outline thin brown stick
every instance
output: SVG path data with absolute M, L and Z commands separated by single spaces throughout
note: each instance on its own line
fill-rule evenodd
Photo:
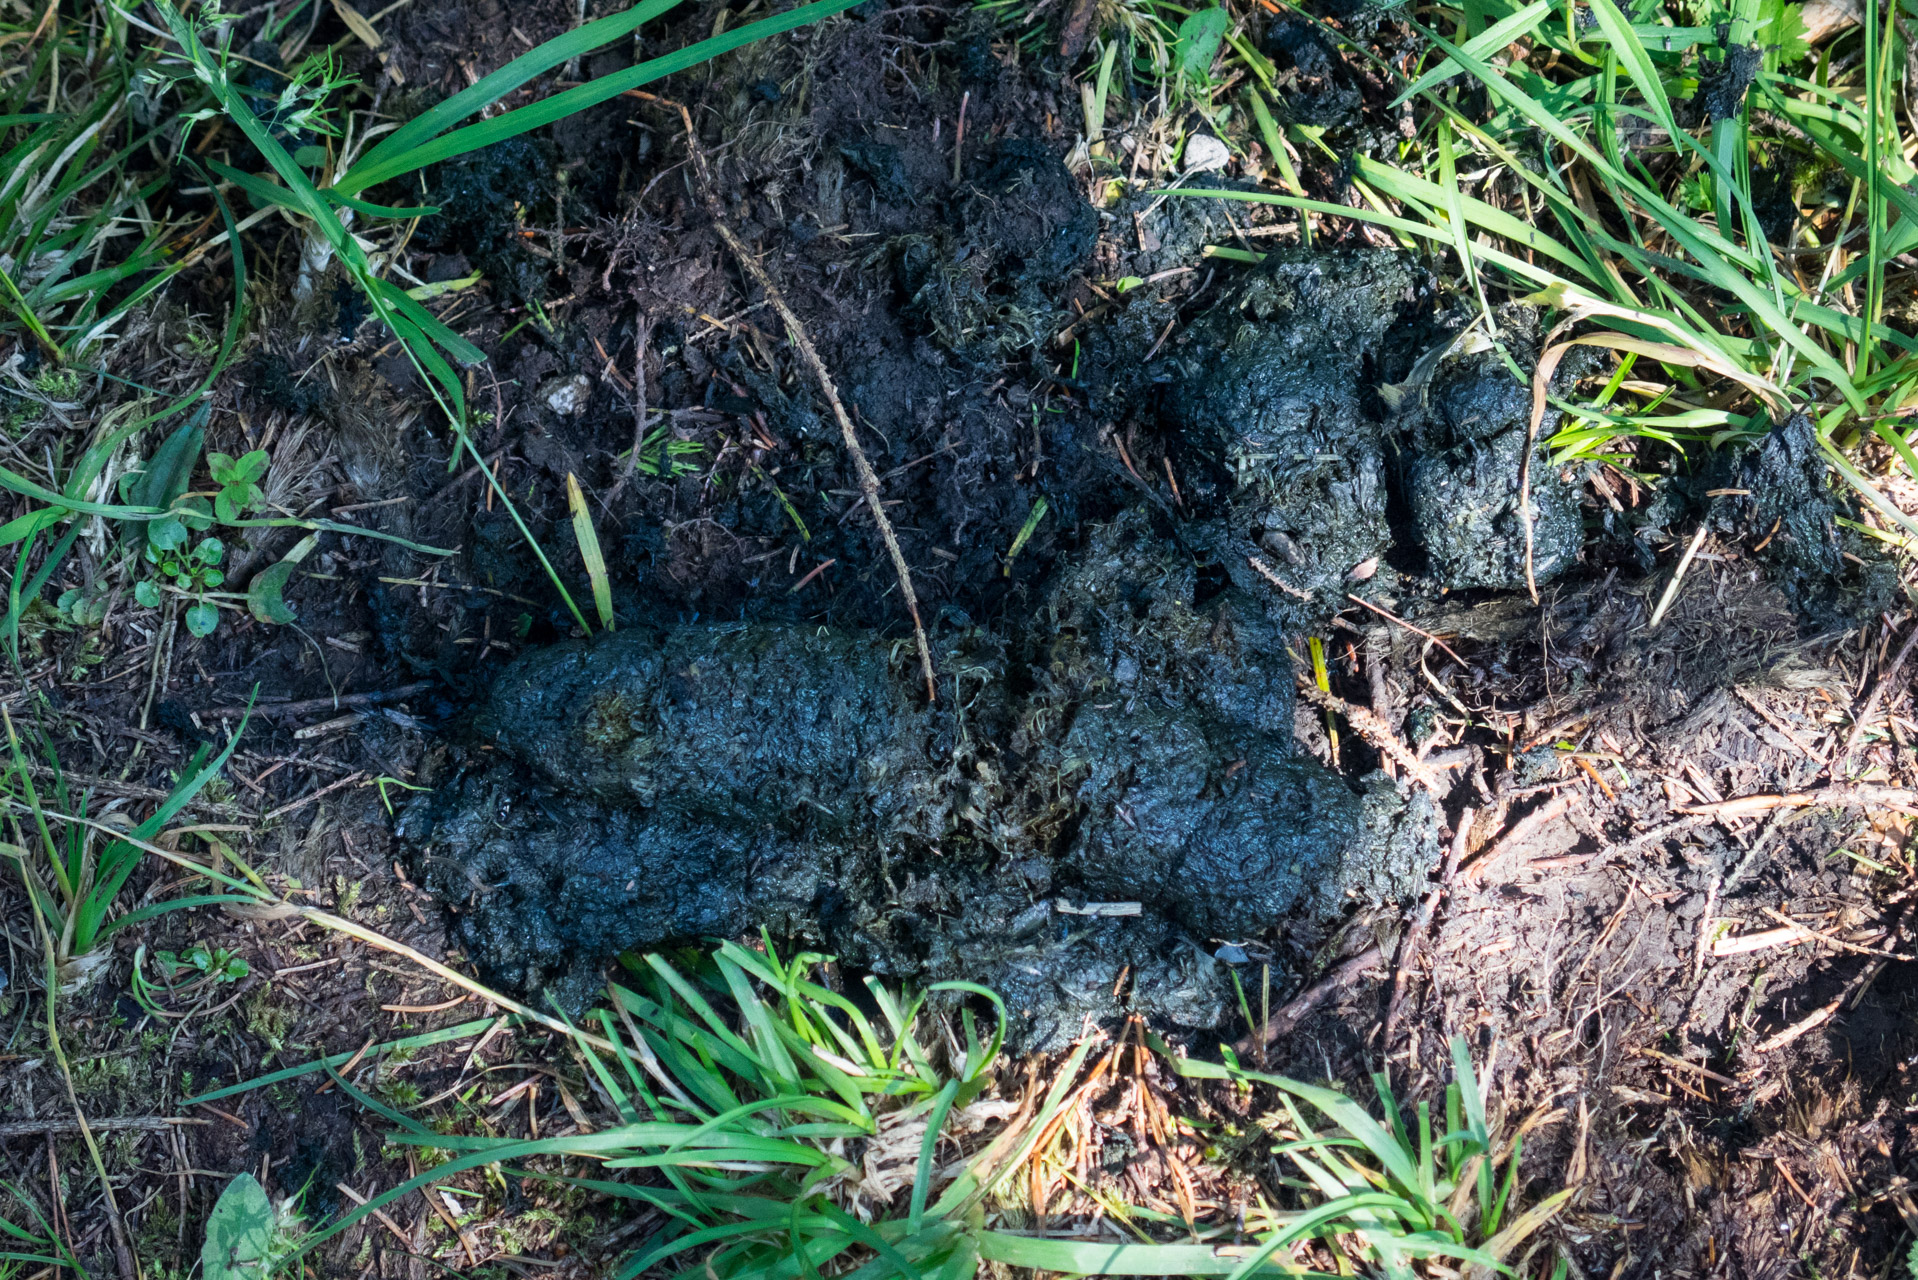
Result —
M 1431 888 L 1401 940 L 1396 961 L 1396 971 L 1384 1021 L 1380 1045 L 1381 1051 L 1389 1055 L 1399 1021 L 1411 971 L 1417 966 L 1422 945 L 1439 903 L 1448 889 L 1465 854 L 1476 810 L 1467 805 L 1458 818 L 1454 836 L 1445 859 L 1439 883 Z
M 88 1119 L 87 1126 L 96 1132 L 109 1130 L 159 1132 L 185 1125 L 204 1125 L 212 1123 L 203 1119 L 136 1116 Z M 0 1122 L 0 1140 L 46 1134 L 68 1134 L 81 1132 L 78 1117 Z
M 1752 1052 L 1761 1054 L 1774 1051 L 1787 1045 L 1820 1026 L 1837 1013 L 1850 991 L 1847 991 L 1798 1022 L 1751 1046 Z
M 763 266 L 727 224 L 689 111 L 681 104 L 653 96 L 652 100 L 675 107 L 682 117 L 687 145 L 704 201 L 716 230 L 748 276 L 757 284 L 786 325 L 790 339 L 815 378 L 838 423 L 846 449 L 854 461 L 860 487 L 891 558 L 911 620 L 929 701 L 937 702 L 936 679 L 929 646 L 921 618 L 909 568 L 881 500 L 877 476 L 857 439 L 855 428 L 808 333 Z
M 1788 927 L 1840 950 L 1892 960 L 1906 961 L 1917 960 L 1918 956 L 1904 954 L 1890 950 L 1850 942 L 1792 919 L 1774 908 L 1763 907 L 1764 913 Z
M 397 701 L 426 692 L 438 686 L 437 681 L 419 681 L 386 690 L 273 704 L 257 704 L 251 708 L 251 715 L 257 718 L 273 718 L 376 705 Z M 228 706 L 197 712 L 202 718 L 219 719 L 235 719 L 249 711 L 246 706 Z
M 1855 718 L 1838 763 L 1841 772 L 1856 751 L 1867 725 L 1875 713 L 1885 691 L 1895 683 L 1904 664 L 1918 642 L 1918 623 L 1915 623 L 1892 663 L 1876 683 L 1864 706 Z
M 1309 603 L 1315 599 L 1312 593 L 1292 585 L 1279 577 L 1275 571 L 1256 555 L 1247 557 L 1248 564 L 1267 581 L 1285 593 Z
M 1463 659 L 1439 637 L 1410 623 L 1379 606 L 1348 592 L 1347 598 L 1404 629 L 1430 641 L 1450 656 L 1462 666 L 1468 666 Z
M 1304 682 L 1300 686 L 1300 695 L 1314 705 L 1343 716 L 1364 739 L 1399 766 L 1435 795 L 1442 795 L 1446 789 L 1429 766 L 1400 741 L 1390 726 L 1372 711 Z
M 1487 870 L 1511 849 L 1522 843 L 1551 823 L 1563 817 L 1570 807 L 1571 797 L 1561 793 L 1533 812 L 1520 819 L 1503 835 L 1461 872 L 1468 884 L 1480 880 Z
M 1745 817 L 1779 808 L 1801 808 L 1817 806 L 1849 806 L 1874 807 L 1918 814 L 1918 790 L 1874 785 L 1828 787 L 1806 792 L 1744 796 L 1680 809 L 1680 813 L 1717 818 Z
M 1236 1047 L 1240 1054 L 1249 1054 L 1291 1032 L 1312 1012 L 1333 994 L 1354 981 L 1367 970 L 1383 963 L 1384 957 L 1381 947 L 1375 945 L 1342 963 L 1278 1010 L 1261 1030 L 1242 1039 Z

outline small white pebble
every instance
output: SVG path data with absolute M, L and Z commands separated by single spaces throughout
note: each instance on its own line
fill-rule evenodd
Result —
M 1230 150 L 1224 142 L 1212 135 L 1200 133 L 1192 136 L 1186 143 L 1184 157 L 1187 173 L 1215 171 L 1223 169 L 1231 158 Z
M 584 411 L 589 400 L 592 387 L 591 379 L 584 375 L 551 379 L 540 387 L 539 395 L 553 411 L 562 416 L 576 416 Z

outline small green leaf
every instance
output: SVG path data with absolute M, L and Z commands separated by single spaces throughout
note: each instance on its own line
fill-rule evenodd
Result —
M 283 592 L 295 566 L 284 560 L 268 567 L 255 575 L 248 589 L 248 607 L 253 616 L 263 623 L 281 625 L 293 622 L 297 615 L 283 600 Z
M 168 508 L 187 490 L 195 461 L 199 455 L 208 411 L 204 407 L 180 427 L 170 434 L 148 462 L 134 491 L 134 499 L 137 505 L 161 508 Z
M 175 505 L 175 515 L 187 528 L 197 531 L 204 531 L 213 525 L 213 508 L 210 502 L 204 498 L 195 496 L 182 498 Z
M 230 483 L 236 471 L 236 462 L 232 456 L 221 452 L 208 452 L 206 458 L 209 472 L 214 481 L 223 485 Z
M 201 540 L 193 553 L 195 558 L 205 565 L 216 565 L 221 562 L 224 552 L 224 546 L 218 539 L 209 537 Z
M 1229 12 L 1222 5 L 1194 11 L 1180 23 L 1175 42 L 1175 66 L 1179 80 L 1202 86 L 1209 81 L 1211 66 L 1231 22 Z
M 234 499 L 229 496 L 230 491 L 224 490 L 214 498 L 214 510 L 216 519 L 223 524 L 230 524 L 241 518 L 241 512 Z
M 151 522 L 148 526 L 148 540 L 152 547 L 162 551 L 176 550 L 187 541 L 187 529 L 180 519 L 169 516 Z
M 227 1185 L 208 1220 L 201 1261 L 204 1280 L 258 1280 L 266 1275 L 274 1225 L 274 1211 L 262 1187 L 251 1174 L 240 1174 Z
M 185 619 L 189 632 L 196 637 L 203 638 L 210 635 L 217 629 L 219 618 L 217 606 L 203 601 L 194 604 L 186 610 Z
M 224 572 L 216 568 L 207 568 L 200 575 L 202 585 L 207 589 L 215 589 L 221 586 L 225 580 Z
M 265 624 L 282 625 L 294 622 L 296 615 L 283 599 L 283 591 L 295 568 L 317 544 L 317 537 L 310 535 L 296 544 L 286 557 L 255 575 L 248 589 L 248 607 L 253 616 Z
M 257 449 L 240 456 L 235 466 L 235 482 L 250 484 L 259 480 L 265 475 L 269 464 L 269 455 L 264 449 Z
M 162 594 L 159 586 L 150 580 L 142 580 L 134 586 L 134 595 L 137 602 L 144 607 L 155 608 L 159 607 L 162 599 Z

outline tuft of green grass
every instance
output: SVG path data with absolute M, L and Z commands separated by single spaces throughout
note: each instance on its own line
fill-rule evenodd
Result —
M 1534 424 L 1549 403 L 1565 415 L 1550 443 L 1559 461 L 1594 457 L 1629 467 L 1635 439 L 1684 448 L 1753 440 L 1797 411 L 1811 415 L 1829 463 L 1891 529 L 1918 535 L 1918 523 L 1881 494 L 1856 446 L 1869 441 L 1918 474 L 1911 412 L 1918 407 L 1918 339 L 1887 322 L 1884 287 L 1891 260 L 1918 246 L 1918 198 L 1897 103 L 1905 37 L 1869 3 L 1861 27 L 1816 55 L 1804 45 L 1797 7 L 1768 0 L 1637 3 L 1629 13 L 1614 0 L 1478 1 L 1420 11 L 1427 50 L 1408 83 L 1390 63 L 1372 60 L 1426 110 L 1418 136 L 1391 157 L 1352 156 L 1348 172 L 1368 208 L 1311 200 L 1289 182 L 1284 193 L 1184 189 L 1176 194 L 1261 202 L 1296 209 L 1302 221 L 1348 218 L 1451 254 L 1464 287 L 1489 321 L 1495 294 L 1545 307 L 1551 330 L 1534 385 Z M 1594 401 L 1549 397 L 1544 383 L 1559 355 L 1572 344 L 1604 347 L 1619 356 L 1618 374 Z M 1774 216 L 1780 190 L 1790 199 L 1786 227 Z M 1832 184 L 1849 191 L 1835 206 L 1822 198 Z
M 144 59 L 116 40 L 116 24 L 35 13 L 0 25 L 0 37 L 21 69 L 0 94 L 0 278 L 0 332 L 24 336 L 55 364 L 82 357 L 108 339 L 122 319 L 159 289 L 183 264 L 166 246 L 183 229 L 179 222 L 154 218 L 148 203 L 169 184 L 165 173 L 135 174 L 132 163 L 158 135 L 158 128 L 141 128 L 130 120 Z
M 8 766 L 0 772 L 0 808 L 4 811 L 11 842 L 0 845 L 0 856 L 12 863 L 54 946 L 48 961 L 62 993 L 76 990 L 93 980 L 112 957 L 105 943 L 119 928 L 166 913 L 220 900 L 203 896 L 171 899 L 114 916 L 113 903 L 142 857 L 139 844 L 152 841 L 226 766 L 246 726 L 246 716 L 220 753 L 209 761 L 210 747 L 198 748 L 167 797 L 124 837 L 101 841 L 100 824 L 88 821 L 88 796 L 73 796 L 52 743 L 44 733 L 37 734 L 39 751 L 52 784 L 51 797 L 42 794 L 10 713 L 0 708 L 8 754 Z
M 1337 1090 L 1178 1056 L 1155 1044 L 1173 1070 L 1190 1078 L 1278 1090 L 1282 1110 L 1274 1150 L 1302 1174 L 1286 1182 L 1297 1206 L 1251 1205 L 1242 1224 L 1190 1227 L 1192 1243 L 1124 1242 L 1029 1234 L 987 1225 L 987 1211 L 1066 1109 L 1092 1041 L 1077 1046 L 1032 1112 L 942 1170 L 939 1151 L 959 1146 L 954 1120 L 990 1087 L 1001 1031 L 982 1037 L 970 1009 L 961 1009 L 962 1035 L 921 1027 L 925 995 L 904 996 L 869 978 L 859 1002 L 824 986 L 813 974 L 827 958 L 803 953 L 783 961 L 768 940 L 763 953 L 725 942 L 704 957 L 629 959 L 633 984 L 609 986 L 611 1007 L 594 1013 L 595 1034 L 572 1026 L 570 1038 L 615 1119 L 595 1130 L 535 1138 L 449 1135 L 334 1077 L 348 1094 L 398 1125 L 389 1142 L 442 1155 L 433 1168 L 311 1234 L 303 1247 L 313 1247 L 396 1199 L 468 1170 L 492 1167 L 609 1196 L 658 1213 L 660 1226 L 613 1273 L 625 1279 L 652 1272 L 715 1280 L 796 1280 L 831 1273 L 876 1280 L 969 1280 L 983 1263 L 1084 1275 L 1295 1276 L 1320 1274 L 1296 1259 L 1309 1243 L 1370 1263 L 1392 1280 L 1412 1280 L 1414 1262 L 1437 1258 L 1495 1269 L 1564 1206 L 1569 1190 L 1519 1210 L 1518 1139 L 1502 1146 L 1488 1125 L 1467 1051 L 1457 1043 L 1442 1133 L 1423 1104 L 1410 1126 L 1381 1080 L 1382 1121 Z M 1004 1007 L 991 991 L 963 982 L 930 987 L 984 1002 L 1003 1023 Z M 604 1175 L 552 1173 L 561 1158 L 586 1161 Z M 1122 1221 L 1155 1222 L 1161 1215 L 1117 1205 Z

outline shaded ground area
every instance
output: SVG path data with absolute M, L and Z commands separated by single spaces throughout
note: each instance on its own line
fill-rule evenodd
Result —
M 219 386 L 208 447 L 268 450 L 272 501 L 456 551 L 442 558 L 332 534 L 287 588 L 298 630 L 239 620 L 198 641 L 116 595 L 95 629 L 39 616 L 8 708 L 49 725 L 75 782 L 138 813 L 261 692 L 228 778 L 189 812 L 288 892 L 530 996 L 559 978 L 581 999 L 611 951 L 768 922 L 898 977 L 971 977 L 986 953 L 1048 1049 L 1140 1013 L 1199 1052 L 1280 1026 L 1250 1061 L 1362 1093 L 1371 1070 L 1422 1097 L 1447 1076 L 1446 1038 L 1467 1036 L 1498 1108 L 1527 1124 L 1526 1187 L 1580 1189 L 1542 1241 L 1585 1275 L 1877 1275 L 1907 1244 L 1911 1031 L 1908 817 L 1914 776 L 1909 602 L 1892 567 L 1840 530 L 1821 468 L 1786 428 L 1751 462 L 1645 485 L 1613 468 L 1532 466 L 1534 608 L 1515 493 L 1531 393 L 1483 349 L 1423 362 L 1471 318 L 1421 263 L 1348 227 L 1308 255 L 1278 219 L 1176 198 L 1109 204 L 1070 146 L 1078 90 L 974 13 L 902 5 L 854 13 L 663 86 L 692 109 L 728 222 L 791 298 L 858 425 L 951 688 L 933 712 L 912 703 L 911 627 L 836 429 L 779 323 L 712 229 L 672 107 L 630 98 L 439 171 L 407 265 L 424 282 L 485 278 L 433 305 L 490 356 L 471 384 L 480 453 L 578 599 L 587 599 L 565 494 L 572 475 L 588 497 L 622 624 L 697 662 L 742 637 L 815 637 L 830 668 L 712 713 L 724 740 L 843 680 L 848 723 L 896 728 L 911 798 L 873 788 L 860 803 L 906 827 L 896 869 L 854 818 L 745 813 L 769 785 L 847 774 L 893 747 L 827 742 L 819 766 L 781 772 L 747 751 L 727 789 L 701 784 L 703 740 L 679 741 L 671 827 L 622 778 L 594 781 L 579 751 L 468 722 L 518 654 L 579 638 L 498 497 L 450 449 L 411 370 L 336 290 L 295 307 L 296 242 L 263 223 L 248 360 Z M 211 1198 L 241 1170 L 322 1218 L 420 1167 L 319 1074 L 186 1109 L 183 1098 L 328 1053 L 374 1096 L 495 1132 L 563 1132 L 603 1121 L 590 1079 L 556 1047 L 403 958 L 299 924 L 201 911 L 136 927 L 63 1029 L 81 1103 L 98 1123 L 146 1274 L 186 1275 Z M 1064 1152 L 1035 1179 L 1040 1216 L 1096 1222 L 1096 1190 L 1216 1222 L 1279 1182 L 1240 1098 L 1179 1081 L 1136 1047 L 1089 1068 Z M 478 1274 L 602 1274 L 648 1225 L 589 1193 L 470 1176 L 328 1243 L 315 1274 L 424 1276 L 427 1257 Z M 109 1228 L 44 1044 L 30 924 L 7 898 L 4 1176 L 57 1210 L 66 1240 L 107 1275 Z M 474 2 L 395 11 L 380 58 L 353 53 L 401 112 L 423 106 L 576 22 L 575 5 Z M 1236 854 L 1252 813 L 1286 850 L 1320 831 L 1274 805 L 1270 774 L 1325 792 L 1358 854 L 1390 843 L 1357 831 L 1362 803 L 1427 814 L 1413 864 L 1357 884 L 1194 858 L 1207 822 Z M 716 822 L 741 832 L 694 888 L 830 856 L 840 902 L 814 884 L 636 927 L 632 915 Z M 1282 24 L 1302 114 L 1344 131 L 1389 128 L 1378 89 Z M 128 376 L 179 358 L 230 300 L 212 272 L 188 277 L 122 350 Z M 243 956 L 251 971 L 140 1006 L 132 950 L 198 946 Z M 582 867 L 528 862 L 527 845 L 586 827 L 654 861 L 587 866 L 609 897 L 565 898 Z M 681 44 L 703 13 L 581 62 L 582 79 Z M 472 1021 L 461 1038 L 351 1063 L 362 1045 Z M 298 535 L 269 533 L 235 551 L 236 583 L 280 557 Z M 545 910 L 566 927 L 500 944 L 494 918 Z M 409 802 L 481 833 L 394 835 Z M 1536 320 L 1516 307 L 1499 316 L 1520 365 L 1536 356 Z M 1249 234 L 1276 255 L 1257 271 L 1203 255 Z M 1420 894 L 1446 889 L 1430 932 L 1411 946 L 1403 922 Z M 106 544 L 89 538 L 65 588 L 109 578 Z M 1648 624 L 1698 523 L 1710 526 L 1656 629 Z M 1007 1098 L 1050 1084 L 1051 1059 L 1007 1068 Z M 1062 911 L 1102 900 L 1153 904 L 1138 920 Z M 1146 178 L 1174 172 L 1142 129 L 1131 151 Z M 1468 806 L 1474 815 L 1449 885 L 1437 864 Z M 175 891 L 150 868 L 128 890 L 142 904 Z M 619 754 L 636 721 L 598 713 Z M 1335 165 L 1305 180 L 1337 196 Z

